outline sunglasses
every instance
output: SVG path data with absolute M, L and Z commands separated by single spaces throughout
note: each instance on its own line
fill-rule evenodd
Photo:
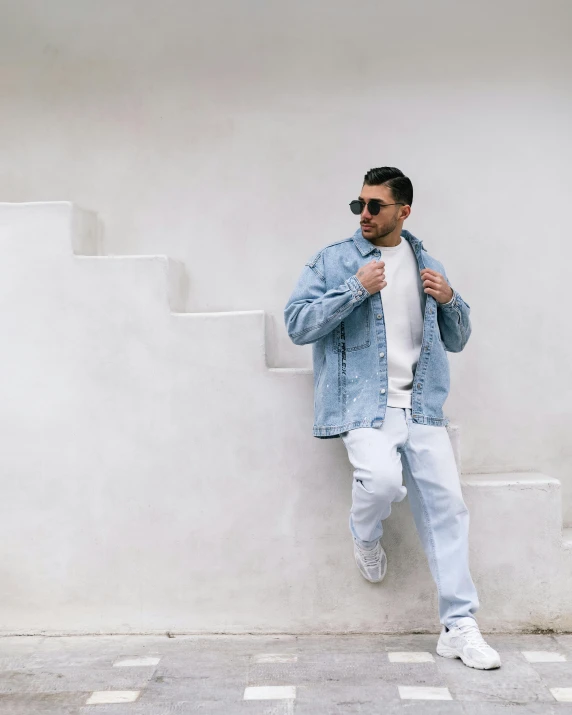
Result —
M 350 202 L 349 206 L 353 214 L 360 215 L 366 206 L 369 212 L 373 216 L 378 215 L 381 209 L 387 206 L 396 205 L 406 205 L 402 202 L 398 202 L 390 204 L 382 203 L 375 199 L 370 199 L 367 203 L 359 198 Z

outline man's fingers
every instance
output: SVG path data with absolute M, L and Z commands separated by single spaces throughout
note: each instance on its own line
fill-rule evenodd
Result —
M 439 274 L 425 274 L 422 276 L 422 280 L 429 280 L 434 282 L 440 285 L 443 281 L 442 276 Z

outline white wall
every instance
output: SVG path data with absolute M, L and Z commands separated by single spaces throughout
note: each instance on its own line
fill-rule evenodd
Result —
M 321 246 L 351 234 L 357 225 L 346 204 L 358 193 L 365 170 L 383 164 L 401 167 L 413 180 L 416 196 L 407 226 L 446 267 L 451 281 L 471 306 L 474 332 L 466 351 L 451 357 L 453 380 L 446 413 L 463 428 L 464 471 L 536 469 L 563 481 L 566 521 L 572 524 L 572 475 L 569 293 L 570 247 L 567 210 L 571 187 L 571 4 L 566 0 L 480 2 L 289 2 L 188 2 L 169 0 L 77 1 L 0 0 L 0 201 L 70 200 L 99 213 L 105 226 L 105 250 L 110 253 L 164 253 L 185 262 L 190 278 L 189 309 L 200 311 L 265 309 L 274 316 L 275 332 L 270 345 L 272 365 L 308 366 L 311 350 L 290 345 L 283 327 L 282 309 L 305 259 Z
M 0 312 L 0 436 L 0 633 L 195 632 L 404 632 L 438 629 L 436 590 L 412 522 L 408 499 L 396 505 L 385 524 L 384 541 L 390 567 L 381 587 L 366 582 L 355 567 L 348 522 L 352 476 L 342 440 L 320 441 L 311 437 L 312 371 L 304 368 L 268 369 L 265 361 L 264 311 L 181 313 L 185 295 L 184 266 L 161 256 L 100 257 L 94 216 L 62 203 L 0 204 L 0 305 L 7 307 Z M 470 561 L 481 604 L 478 616 L 482 628 L 504 631 L 572 628 L 572 529 L 561 530 L 561 484 L 544 474 L 465 475 L 462 486 L 471 515 Z M 459 429 L 450 433 L 458 464 L 460 451 Z

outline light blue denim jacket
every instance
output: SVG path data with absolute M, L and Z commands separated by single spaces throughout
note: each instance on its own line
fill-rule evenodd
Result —
M 385 417 L 388 383 L 386 333 L 383 310 L 382 291 L 369 294 L 355 275 L 360 267 L 375 259 L 383 259 L 383 250 L 364 238 L 359 228 L 352 237 L 328 245 L 315 254 L 306 264 L 284 310 L 285 324 L 291 340 L 298 345 L 313 343 L 314 399 L 314 436 L 320 438 L 338 437 L 340 433 L 357 428 L 382 426 Z M 449 303 L 440 304 L 426 292 L 422 301 L 424 318 L 421 350 L 414 376 L 412 392 L 412 420 L 419 424 L 446 425 L 450 422 L 441 410 L 451 387 L 447 352 L 459 352 L 464 348 L 471 333 L 470 307 L 453 288 L 453 297 Z M 411 244 L 420 269 L 429 268 L 442 274 L 449 283 L 442 264 L 427 253 L 422 242 L 406 230 L 401 235 Z

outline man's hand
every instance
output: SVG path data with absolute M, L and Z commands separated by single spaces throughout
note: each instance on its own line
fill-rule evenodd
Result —
M 425 268 L 420 271 L 421 277 L 422 278 L 424 291 L 432 296 L 441 304 L 449 302 L 453 296 L 453 290 L 448 284 L 445 278 L 439 273 L 431 269 Z
M 356 276 L 365 289 L 371 294 L 378 292 L 387 285 L 385 278 L 385 263 L 382 261 L 372 260 L 372 261 L 359 269 Z

